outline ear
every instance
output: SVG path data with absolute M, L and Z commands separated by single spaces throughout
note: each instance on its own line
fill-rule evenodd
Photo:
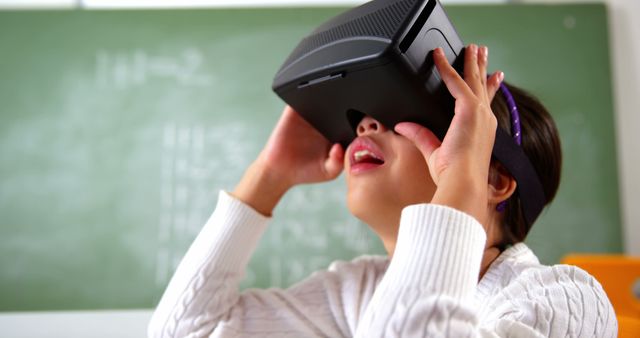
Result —
M 496 161 L 492 161 L 490 167 L 488 185 L 488 202 L 493 208 L 499 203 L 506 200 L 511 197 L 517 188 L 517 184 L 515 180 L 504 167 L 502 164 Z

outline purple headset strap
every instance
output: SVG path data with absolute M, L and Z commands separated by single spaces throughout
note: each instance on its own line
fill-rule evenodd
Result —
M 537 218 L 543 209 L 546 203 L 546 199 L 543 187 L 533 165 L 521 146 L 522 139 L 520 115 L 514 99 L 507 86 L 502 82 L 500 88 L 503 96 L 505 97 L 510 114 L 511 126 L 511 135 L 506 131 L 501 128 L 497 128 L 496 133 L 496 140 L 493 151 L 493 156 L 504 165 L 517 181 L 518 187 L 516 191 L 520 199 L 520 203 L 524 218 L 527 225 L 531 226 Z M 505 210 L 507 205 L 507 199 L 497 205 L 496 209 L 501 212 Z
M 511 123 L 511 133 L 513 138 L 517 145 L 521 146 L 521 128 L 519 112 L 516 105 L 515 101 L 507 86 L 503 83 L 500 84 L 500 89 L 506 100 L 508 108 L 510 113 Z
M 506 100 L 508 108 L 510 113 L 511 127 L 511 134 L 515 143 L 519 146 L 521 146 L 522 139 L 521 138 L 521 127 L 519 113 L 513 97 L 506 85 L 503 83 L 500 84 L 500 89 Z M 499 202 L 495 209 L 500 212 L 505 212 L 507 205 L 507 200 Z

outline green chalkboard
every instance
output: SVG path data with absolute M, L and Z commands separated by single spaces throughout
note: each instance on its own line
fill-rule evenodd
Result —
M 208 10 L 0 12 L 0 311 L 126 308 L 150 308 L 157 302 L 179 260 L 213 209 L 220 189 L 232 189 L 246 167 L 259 152 L 284 105 L 269 89 L 273 75 L 295 44 L 315 26 L 344 9 L 337 8 Z M 611 91 L 605 7 L 598 5 L 534 6 L 449 6 L 449 13 L 464 40 L 490 45 L 492 68 L 505 70 L 507 79 L 534 92 L 548 105 L 559 125 L 566 157 L 562 187 L 556 201 L 535 226 L 529 242 L 544 262 L 553 263 L 568 251 L 620 251 L 621 245 Z M 383 248 L 366 226 L 350 216 L 345 206 L 343 178 L 332 183 L 295 188 L 285 197 L 249 268 L 244 286 L 287 286 L 336 259 L 349 259 L 363 253 L 383 253 Z

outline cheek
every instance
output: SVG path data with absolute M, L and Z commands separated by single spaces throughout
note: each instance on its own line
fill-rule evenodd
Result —
M 364 175 L 353 176 L 349 174 L 349 163 L 345 160 L 347 191 L 347 204 L 352 214 L 364 220 L 371 214 L 398 214 L 406 205 L 421 203 L 427 203 L 431 201 L 436 187 L 430 176 L 427 164 L 422 155 L 416 147 L 406 139 L 402 138 L 391 143 L 386 147 L 387 154 L 392 153 L 387 160 L 384 167 Z
M 398 153 L 398 157 L 391 167 L 393 174 L 396 198 L 401 201 L 405 205 L 430 202 L 436 190 L 436 186 L 431 178 L 427 164 L 423 156 L 416 147 L 412 145 L 404 145 Z

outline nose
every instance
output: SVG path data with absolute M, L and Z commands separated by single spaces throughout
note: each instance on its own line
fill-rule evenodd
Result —
M 385 132 L 385 127 L 379 122 L 373 118 L 369 116 L 365 116 L 359 123 L 356 129 L 357 135 L 358 136 L 371 133 L 381 132 Z

